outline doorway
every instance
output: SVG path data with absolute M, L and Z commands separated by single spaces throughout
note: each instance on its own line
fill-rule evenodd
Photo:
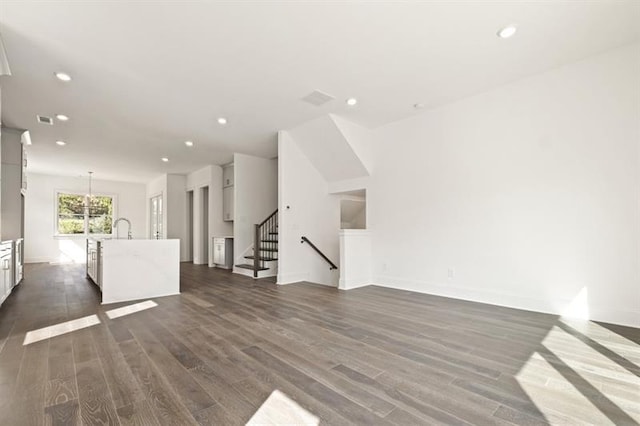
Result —
M 341 229 L 366 229 L 366 190 L 358 190 L 344 193 L 341 196 L 340 205 Z
M 187 191 L 187 208 L 186 219 L 187 223 L 186 244 L 187 251 L 186 256 L 186 261 L 193 262 L 194 248 L 193 246 L 194 242 L 194 225 L 193 227 L 194 219 L 194 191 Z
M 160 239 L 164 238 L 163 233 L 163 199 L 162 194 L 160 194 L 150 198 L 150 239 Z
M 201 187 L 201 220 L 200 224 L 201 236 L 200 240 L 201 242 L 201 263 L 205 264 L 209 264 L 209 195 L 209 186 Z

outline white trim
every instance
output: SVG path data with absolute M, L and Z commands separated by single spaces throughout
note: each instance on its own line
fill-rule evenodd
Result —
M 49 257 L 35 257 L 33 258 L 25 258 L 24 262 L 25 264 L 40 263 L 51 263 L 54 261 L 53 258 Z
M 280 272 L 277 276 L 277 284 L 288 284 L 295 283 L 303 281 L 308 281 L 309 276 L 308 272 L 299 272 L 301 273 L 296 273 L 280 274 Z
M 378 275 L 373 278 L 372 285 L 427 294 L 512 308 L 556 315 L 562 315 L 557 306 L 566 306 L 572 302 L 568 300 L 545 300 L 534 297 L 524 296 L 517 294 L 511 294 L 445 283 L 431 282 Z M 616 307 L 600 306 L 589 306 L 590 320 L 617 324 L 634 327 L 640 327 L 640 310 L 623 310 Z
M 339 231 L 339 235 L 343 235 L 353 237 L 367 237 L 371 235 L 371 234 L 370 230 L 366 229 L 342 229 Z
M 152 298 L 154 299 L 162 297 L 174 296 L 180 294 L 179 290 L 178 292 L 173 292 L 165 294 L 158 295 L 154 295 Z M 118 303 L 127 302 L 130 300 L 116 300 L 114 301 L 103 301 L 102 300 L 101 305 L 113 304 Z M 140 299 L 134 299 L 134 301 L 137 300 L 144 300 L 148 298 L 142 298 Z
M 339 282 L 338 289 L 347 291 L 354 289 L 372 285 L 370 277 L 365 276 L 358 278 L 352 278 L 348 280 L 341 278 L 340 277 Z

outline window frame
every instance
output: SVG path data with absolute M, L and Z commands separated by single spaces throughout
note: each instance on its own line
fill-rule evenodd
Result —
M 90 228 L 89 225 L 90 215 L 83 213 L 84 218 L 83 233 L 71 234 L 59 233 L 59 195 L 69 195 L 82 196 L 86 203 L 88 196 L 86 192 L 74 190 L 55 190 L 54 197 L 54 219 L 53 223 L 54 231 L 54 237 L 59 238 L 80 238 L 84 239 L 89 237 L 94 238 L 111 238 L 113 235 L 113 228 L 111 234 L 99 233 L 89 233 Z M 117 216 L 118 199 L 117 194 L 103 192 L 91 193 L 95 197 L 109 197 L 112 201 L 112 222 Z

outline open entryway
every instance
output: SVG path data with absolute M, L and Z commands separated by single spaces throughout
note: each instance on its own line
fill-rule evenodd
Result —
M 192 262 L 194 258 L 194 225 L 193 227 L 194 219 L 194 193 L 191 189 L 191 191 L 187 191 L 187 211 L 186 216 L 187 226 L 187 230 L 185 238 L 186 240 L 186 261 Z
M 366 229 L 366 190 L 362 189 L 363 190 L 351 191 L 340 194 L 340 211 L 341 229 Z
M 149 229 L 150 233 L 149 237 L 152 239 L 163 239 L 163 198 L 162 194 L 159 194 L 150 198 L 150 225 Z
M 200 188 L 200 236 L 199 240 L 201 247 L 201 254 L 200 259 L 201 263 L 209 263 L 209 186 Z

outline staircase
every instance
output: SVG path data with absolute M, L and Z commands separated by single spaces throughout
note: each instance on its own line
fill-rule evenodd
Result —
M 248 272 L 251 271 L 254 278 L 260 278 L 273 276 L 277 275 L 278 247 L 278 210 L 276 210 L 261 223 L 254 225 L 254 235 L 253 254 L 244 256 L 248 263 L 234 265 L 241 274 L 243 270 Z

